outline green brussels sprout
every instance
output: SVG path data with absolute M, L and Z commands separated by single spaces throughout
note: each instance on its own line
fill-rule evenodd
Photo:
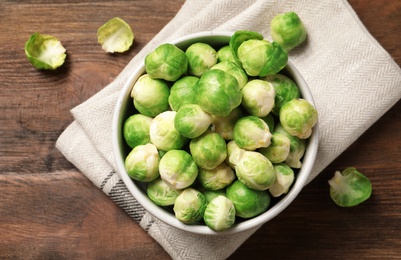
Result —
M 239 84 L 239 88 L 242 89 L 248 81 L 248 77 L 244 70 L 236 64 L 232 62 L 228 61 L 222 61 L 210 68 L 213 69 L 219 69 L 228 73 L 237 79 L 237 80 Z
M 240 66 L 235 59 L 230 46 L 228 45 L 226 45 L 222 47 L 217 51 L 217 62 L 229 61 L 234 63 Z
M 232 140 L 228 142 L 226 146 L 227 148 L 227 156 L 225 161 L 230 167 L 234 169 L 236 164 L 240 159 L 245 151 L 247 151 L 241 148 L 240 148 L 234 140 Z
M 196 87 L 199 80 L 199 78 L 192 76 L 185 76 L 174 82 L 170 89 L 170 95 L 168 99 L 168 102 L 170 106 L 173 111 L 178 111 L 178 110 L 182 105 L 187 104 L 195 104 L 197 103 L 196 98 Z
M 150 142 L 150 124 L 153 118 L 140 114 L 134 114 L 129 117 L 124 123 L 123 128 L 123 135 L 125 140 L 129 147 L 133 148 L 138 145 L 146 144 Z
M 288 54 L 280 45 L 275 42 L 270 43 L 269 41 L 265 40 L 256 40 L 252 39 L 242 43 L 238 49 L 238 58 L 241 63 L 243 68 L 249 76 L 256 76 L 263 77 L 269 75 L 276 74 L 286 66 L 288 59 Z
M 209 170 L 201 168 L 199 170 L 198 176 L 198 180 L 200 184 L 203 187 L 207 189 L 214 190 L 219 190 L 224 188 L 230 184 L 232 183 L 232 182 L 236 177 L 236 176 L 232 168 L 223 161 L 221 164 L 214 168 Z
M 166 151 L 180 149 L 188 142 L 187 138 L 183 136 L 175 129 L 174 124 L 175 117 L 177 112 L 173 111 L 165 111 L 156 116 L 152 121 L 150 125 L 150 131 L 149 129 L 150 136 L 150 140 L 159 150 Z
M 61 66 L 64 62 L 67 55 L 65 54 L 66 50 L 58 39 L 50 35 L 45 34 L 41 34 L 37 32 L 32 34 L 25 44 L 25 53 L 29 61 L 34 67 L 38 69 L 53 70 Z
M 187 72 L 188 66 L 188 61 L 187 57 L 184 52 L 173 44 L 166 43 L 160 45 L 154 50 L 145 57 L 145 68 L 146 72 L 153 78 L 158 79 L 163 79 L 167 81 L 175 81 L 180 78 L 183 74 Z
M 199 167 L 205 169 L 212 169 L 216 167 L 222 163 L 226 158 L 227 154 L 227 150 L 225 141 L 218 133 L 208 131 L 199 137 L 192 139 L 189 144 L 190 152 L 194 160 Z
M 337 170 L 331 180 L 329 180 L 330 190 L 330 195 L 332 199 L 338 206 L 345 207 L 352 207 L 357 205 L 367 200 L 371 196 L 372 190 L 372 185 L 369 179 L 355 168 L 354 167 L 350 167 L 341 172 Z
M 160 176 L 167 185 L 174 189 L 183 189 L 188 187 L 192 185 L 196 179 L 199 171 L 198 167 L 189 153 L 184 150 L 171 150 L 166 152 L 164 156 L 160 159 L 159 168 Z
M 238 81 L 232 76 L 228 73 L 221 70 L 209 70 L 203 74 L 198 83 L 196 92 L 197 96 L 197 102 L 201 107 L 205 111 L 213 115 L 218 116 L 228 116 L 233 109 L 237 107 L 241 104 L 242 96 Z
M 133 87 L 131 92 L 131 96 L 133 99 L 133 103 L 138 112 L 149 117 L 153 117 L 169 109 L 168 99 L 169 95 L 169 88 L 166 82 L 159 79 L 155 79 L 151 78 L 148 74 L 144 74 L 137 80 Z
M 242 67 L 241 63 L 238 58 L 238 49 L 243 42 L 253 39 L 259 40 L 263 40 L 263 35 L 260 34 L 256 32 L 247 30 L 238 30 L 234 32 L 234 33 L 231 37 L 229 43 L 233 56 L 236 61 L 236 63 L 241 65 Z
M 268 189 L 273 198 L 274 197 L 278 197 L 284 194 L 288 193 L 290 187 L 294 181 L 295 178 L 293 169 L 286 164 L 284 163 L 279 163 L 274 165 L 274 167 L 276 175 L 276 179 L 272 186 Z
M 291 143 L 289 138 L 285 135 L 277 132 L 273 132 L 272 134 L 271 143 L 268 147 L 260 148 L 257 151 L 264 155 L 266 157 L 273 163 L 279 163 L 284 162 L 287 158 L 289 154 L 290 150 L 290 145 Z
M 243 116 L 243 114 L 242 110 L 238 107 L 232 110 L 229 115 L 225 117 L 213 116 L 212 117 L 213 122 L 212 123 L 212 131 L 219 133 L 225 140 L 232 140 L 233 138 L 233 131 L 236 121 Z
M 232 201 L 225 196 L 218 196 L 208 203 L 205 210 L 203 219 L 206 225 L 210 228 L 215 231 L 222 231 L 227 229 L 231 227 L 235 222 L 235 216 L 236 214 L 235 207 Z
M 202 194 L 206 197 L 207 203 L 208 203 L 218 196 L 226 196 L 226 191 L 225 189 L 215 190 L 211 190 L 203 188 L 200 189 L 200 190 Z
M 274 17 L 271 22 L 270 31 L 271 36 L 273 40 L 279 44 L 288 51 L 298 46 L 304 42 L 306 38 L 307 34 L 305 27 L 299 16 L 294 12 L 286 12 L 288 13 L 279 14 Z
M 273 113 L 270 113 L 266 116 L 260 118 L 264 121 L 265 121 L 268 126 L 270 131 L 272 132 L 274 130 L 275 124 L 275 119 L 273 115 L 271 114 Z
M 235 180 L 231 185 L 227 187 L 226 191 L 226 195 L 229 200 L 233 202 L 236 212 L 236 216 L 243 218 L 251 218 L 256 216 L 266 211 L 270 205 L 271 201 L 271 195 L 266 191 L 255 190 L 248 187 L 238 180 Z
M 285 130 L 292 135 L 297 137 L 301 139 L 305 139 L 309 138 L 312 133 L 312 128 L 317 122 L 318 118 L 318 114 L 316 110 L 311 103 L 304 99 L 298 98 L 299 99 L 294 99 L 284 104 L 280 111 L 279 115 L 280 121 Z
M 185 104 L 180 107 L 176 114 L 174 122 L 174 126 L 179 133 L 184 136 L 188 138 L 194 138 L 198 137 L 207 131 L 212 122 L 212 116 L 204 111 L 202 109 L 199 105 L 195 104 Z
M 195 76 L 199 77 L 217 63 L 217 53 L 215 49 L 208 44 L 199 42 L 197 42 L 189 46 L 185 52 L 188 60 L 188 73 Z
M 158 152 L 156 147 L 152 144 L 147 144 L 143 145 L 139 145 L 132 149 L 132 150 L 128 155 L 125 160 L 125 168 L 128 174 L 132 179 L 143 182 L 149 182 L 154 180 L 159 177 L 159 161 L 160 161 Z
M 279 115 L 279 111 L 284 104 L 289 101 L 296 98 L 300 98 L 301 97 L 299 88 L 298 87 L 294 81 L 288 77 L 282 74 L 273 74 L 275 75 L 270 75 L 263 78 L 262 79 L 267 81 L 270 82 L 273 86 L 275 90 L 276 94 L 275 99 L 275 106 L 272 111 L 275 115 Z
M 254 116 L 246 116 L 237 120 L 234 127 L 233 132 L 233 136 L 234 140 L 240 148 L 248 150 L 254 150 L 258 148 L 265 147 L 269 146 L 272 135 L 265 121 L 258 117 Z
M 107 52 L 112 53 L 117 52 L 121 53 L 126 51 L 130 48 L 133 43 L 134 39 L 134 35 L 132 30 L 130 26 L 121 18 L 115 17 L 107 22 L 99 28 L 97 32 L 98 42 L 102 45 L 102 49 Z
M 274 182 L 276 178 L 275 171 L 273 165 L 265 156 L 258 152 L 254 151 L 244 151 L 239 159 L 235 164 L 235 169 L 237 178 L 247 186 L 252 189 L 259 190 L 267 190 Z
M 173 209 L 176 218 L 180 221 L 186 224 L 191 224 L 196 222 L 202 219 L 207 205 L 206 199 L 204 195 L 199 191 L 192 188 L 185 188 L 176 199 Z
M 284 129 L 280 123 L 277 123 L 274 131 L 282 134 L 286 136 L 290 141 L 290 150 L 288 156 L 284 162 L 293 168 L 301 168 L 302 164 L 301 160 L 305 152 L 306 148 L 306 141 L 305 139 L 301 139 L 290 134 Z
M 176 199 L 180 193 L 180 191 L 172 188 L 165 182 L 160 178 L 158 178 L 148 183 L 147 188 L 147 194 L 150 199 L 151 200 L 156 204 L 160 206 L 170 206 L 174 205 Z
M 241 91 L 242 93 L 242 105 L 246 110 L 246 111 L 252 115 L 260 117 L 264 117 L 268 115 L 272 110 L 275 104 L 275 91 L 273 86 L 269 82 L 258 79 L 255 79 L 248 82 Z

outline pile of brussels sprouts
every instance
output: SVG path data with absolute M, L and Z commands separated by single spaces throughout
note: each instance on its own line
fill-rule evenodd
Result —
M 288 51 L 278 43 L 266 40 L 259 33 L 240 29 L 234 33 L 226 46 L 215 47 L 203 42 L 192 43 L 185 51 L 169 43 L 160 45 L 145 57 L 145 72 L 133 86 L 131 94 L 136 112 L 124 122 L 123 134 L 127 144 L 131 149 L 125 160 L 125 167 L 128 174 L 134 180 L 145 183 L 148 197 L 157 205 L 173 210 L 177 219 L 186 224 L 204 223 L 214 231 L 227 230 L 237 221 L 254 217 L 266 211 L 274 199 L 286 194 L 294 181 L 296 172 L 302 165 L 301 160 L 305 151 L 306 143 L 317 120 L 317 111 L 310 103 L 301 97 L 299 88 L 293 80 L 281 72 L 288 62 Z

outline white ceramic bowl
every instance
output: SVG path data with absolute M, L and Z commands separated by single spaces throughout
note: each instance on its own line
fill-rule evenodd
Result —
M 260 215 L 253 218 L 236 223 L 233 227 L 227 230 L 219 232 L 215 232 L 205 225 L 199 224 L 190 225 L 184 224 L 175 218 L 173 212 L 168 211 L 158 206 L 151 201 L 146 194 L 145 185 L 130 178 L 127 173 L 124 166 L 124 160 L 130 149 L 128 149 L 122 134 L 123 125 L 125 121 L 133 112 L 133 105 L 130 93 L 133 86 L 136 81 L 145 71 L 143 61 L 135 70 L 124 86 L 116 104 L 112 124 L 112 136 L 113 148 L 118 172 L 128 189 L 139 203 L 150 213 L 162 221 L 176 228 L 194 233 L 208 235 L 219 235 L 244 231 L 255 227 L 259 227 L 276 216 L 289 206 L 292 201 L 296 198 L 304 186 L 314 164 L 317 152 L 318 144 L 318 124 L 314 127 L 312 135 L 308 140 L 305 154 L 303 158 L 303 164 L 300 170 L 296 174 L 295 182 L 288 193 L 270 207 L 267 211 Z M 180 48 L 185 49 L 191 44 L 197 42 L 205 42 L 217 48 L 227 44 L 233 32 L 216 32 L 210 31 L 191 34 L 171 42 Z M 315 105 L 312 95 L 305 81 L 299 72 L 289 60 L 284 70 L 287 75 L 295 81 L 301 92 L 302 97 Z

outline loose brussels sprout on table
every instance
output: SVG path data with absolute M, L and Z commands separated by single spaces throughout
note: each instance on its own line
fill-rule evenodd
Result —
M 288 51 L 296 47 L 305 41 L 307 33 L 304 25 L 299 16 L 294 12 L 286 12 L 288 13 L 279 14 L 274 17 L 271 22 L 270 30 L 271 36 L 275 42 L 279 44 Z
M 330 190 L 330 195 L 332 199 L 338 206 L 345 207 L 352 207 L 357 205 L 367 200 L 371 196 L 372 190 L 372 185 L 369 179 L 355 168 L 350 167 L 341 172 L 337 170 L 333 177 L 329 180 Z
M 102 49 L 107 52 L 111 53 L 118 52 L 125 52 L 130 48 L 133 43 L 134 39 L 134 35 L 130 26 L 121 18 L 115 17 L 100 27 L 97 32 L 98 42 L 102 45 Z
M 192 43 L 181 49 L 172 44 L 162 44 L 145 57 L 145 72 L 132 87 L 131 95 L 133 99 L 134 115 L 129 116 L 124 124 L 123 135 L 128 147 L 132 149 L 126 159 L 127 171 L 133 172 L 137 147 L 151 146 L 153 162 L 157 162 L 157 173 L 142 174 L 147 177 L 137 177 L 131 173 L 132 179 L 145 183 L 147 196 L 157 205 L 170 209 L 178 220 L 186 224 L 202 223 L 215 231 L 223 231 L 235 225 L 236 221 L 243 221 L 261 214 L 289 192 L 301 167 L 307 141 L 317 120 L 317 110 L 308 102 L 302 99 L 297 85 L 284 71 L 289 55 L 279 44 L 269 42 L 256 32 L 241 30 L 234 33 L 226 46 L 216 46 L 203 42 Z M 147 153 L 138 153 L 146 159 Z M 155 165 L 151 164 L 148 171 L 153 170 Z
M 37 33 L 32 34 L 28 40 L 25 44 L 25 53 L 29 61 L 34 67 L 38 69 L 53 70 L 61 66 L 64 62 L 67 55 L 65 54 L 66 50 L 58 39 L 50 35 L 45 34 L 41 34 L 36 32 Z

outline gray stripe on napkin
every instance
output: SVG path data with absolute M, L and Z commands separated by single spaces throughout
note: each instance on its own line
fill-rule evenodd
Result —
M 140 222 L 146 212 L 145 210 L 137 201 L 132 195 L 127 188 L 121 179 L 120 179 L 113 187 L 108 195 L 116 204 L 127 212 L 135 221 Z

